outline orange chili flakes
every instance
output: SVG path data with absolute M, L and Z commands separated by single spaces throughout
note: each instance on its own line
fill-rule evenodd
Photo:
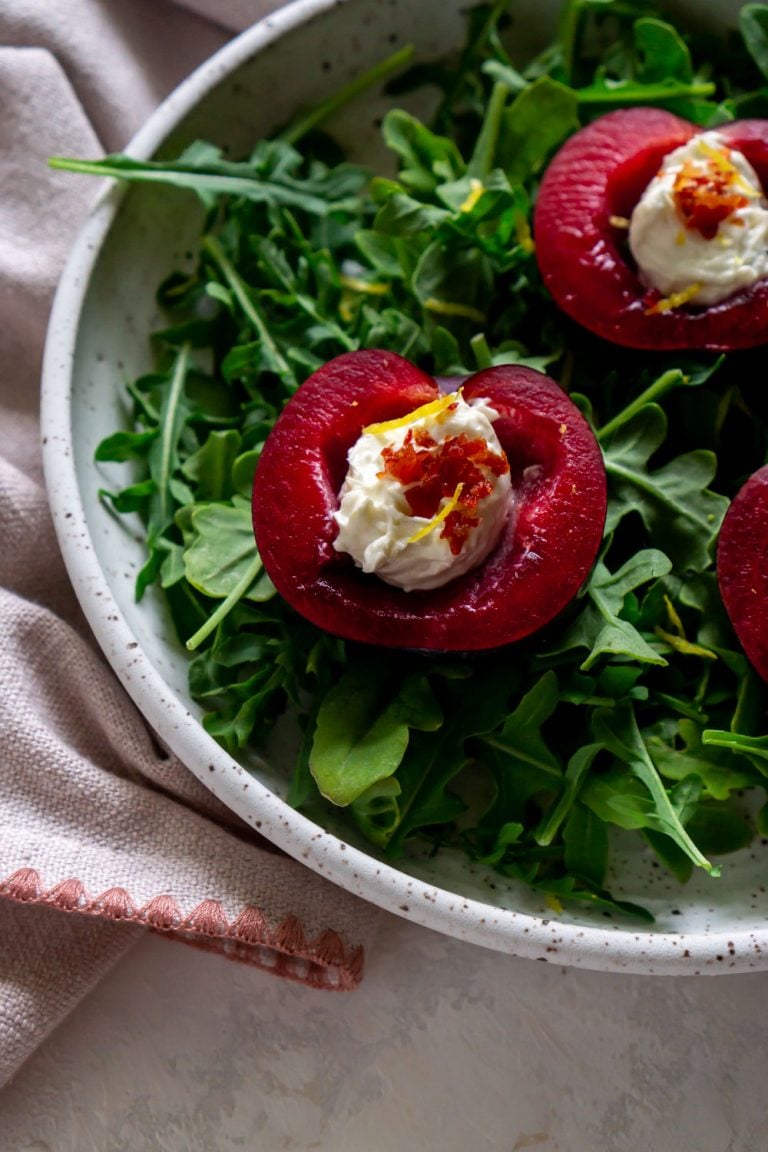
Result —
M 714 238 L 721 222 L 728 218 L 732 213 L 748 204 L 751 197 L 737 190 L 738 183 L 744 187 L 743 178 L 724 153 L 709 156 L 705 168 L 691 161 L 687 161 L 676 176 L 673 187 L 673 195 L 678 210 L 687 228 L 697 230 L 706 240 Z
M 459 490 L 457 504 L 442 523 L 441 538 L 447 539 L 452 555 L 459 554 L 472 529 L 479 524 L 478 504 L 493 491 L 488 473 L 497 478 L 510 470 L 505 454 L 495 452 L 481 436 L 473 438 L 463 434 L 447 437 L 439 444 L 425 428 L 410 428 L 400 448 L 386 447 L 381 451 L 385 466 L 379 477 L 389 476 L 405 487 L 405 498 L 413 515 L 430 520 L 436 516 L 444 499 L 453 499 Z

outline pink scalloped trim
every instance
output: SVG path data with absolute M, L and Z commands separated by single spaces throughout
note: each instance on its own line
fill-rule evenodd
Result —
M 91 899 L 80 880 L 73 878 L 62 881 L 46 891 L 36 870 L 22 867 L 0 884 L 0 895 L 18 902 L 52 906 L 64 911 L 135 923 L 144 926 L 157 933 L 207 951 L 217 952 L 230 959 L 255 966 L 309 986 L 335 990 L 350 990 L 358 985 L 362 976 L 364 953 L 363 947 L 348 950 L 336 932 L 330 929 L 307 941 L 301 922 L 290 915 L 277 928 L 271 929 L 259 908 L 246 906 L 233 921 L 229 922 L 219 901 L 203 900 L 188 916 L 183 916 L 176 901 L 169 895 L 157 895 L 142 907 L 137 907 L 124 887 L 113 887 Z

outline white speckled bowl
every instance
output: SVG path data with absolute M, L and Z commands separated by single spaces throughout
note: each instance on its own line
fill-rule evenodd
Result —
M 618 863 L 615 891 L 652 909 L 656 926 L 640 930 L 568 909 L 557 917 L 523 887 L 471 866 L 465 858 L 446 852 L 397 867 L 378 858 L 370 848 L 340 839 L 350 833 L 317 826 L 285 804 L 286 776 L 279 766 L 259 761 L 237 764 L 204 732 L 186 686 L 186 656 L 177 643 L 158 597 L 134 603 L 134 576 L 143 559 L 139 528 L 128 530 L 98 501 L 98 488 L 121 486 L 125 475 L 93 464 L 94 445 L 126 419 L 122 383 L 151 366 L 147 335 L 159 320 L 153 304 L 155 286 L 195 242 L 200 216 L 194 198 L 163 188 L 108 188 L 76 241 L 52 313 L 44 367 L 43 427 L 46 476 L 59 539 L 73 584 L 98 640 L 125 687 L 160 737 L 217 796 L 269 839 L 339 885 L 384 908 L 451 935 L 512 954 L 599 969 L 671 974 L 743 971 L 768 967 L 768 853 L 761 844 L 728 859 L 720 881 L 700 876 L 681 888 L 634 847 Z M 195 73 L 156 112 L 128 149 L 136 156 L 173 151 L 195 138 L 207 138 L 240 152 L 300 108 L 312 104 L 404 42 L 413 42 L 421 54 L 432 55 L 460 43 L 466 0 L 299 0 L 240 36 Z M 354 156 L 374 163 L 378 155 L 375 122 L 386 105 L 378 93 L 368 93 L 339 114 L 332 127 Z M 512 6 L 522 50 L 541 41 L 558 7 L 556 0 L 518 1 Z M 723 23 L 741 7 L 736 2 L 691 0 L 674 6 Z

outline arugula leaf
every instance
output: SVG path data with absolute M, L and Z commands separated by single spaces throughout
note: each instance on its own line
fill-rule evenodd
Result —
M 649 461 L 665 439 L 668 419 L 657 404 L 646 406 L 608 438 L 604 445 L 605 465 L 611 489 L 605 532 L 612 532 L 629 512 L 639 513 L 649 535 L 670 558 L 676 568 L 703 571 L 711 562 L 712 550 L 729 503 L 727 498 L 706 488 L 716 474 L 717 462 L 713 453 L 705 450 L 695 450 L 679 456 L 654 471 L 649 470 Z
M 674 79 L 688 84 L 693 80 L 694 72 L 689 49 L 683 38 L 672 25 L 655 18 L 645 17 L 636 20 L 633 27 L 633 34 L 636 50 L 642 62 L 637 76 L 645 85 Z
M 548 671 L 542 675 L 535 685 L 524 695 L 516 708 L 505 721 L 499 732 L 482 738 L 479 743 L 485 756 L 494 768 L 503 804 L 508 805 L 510 796 L 514 797 L 513 805 L 523 804 L 526 797 L 541 789 L 559 790 L 563 773 L 558 759 L 550 749 L 541 732 L 542 726 L 555 711 L 559 699 L 558 682 L 554 672 Z
M 408 43 L 388 57 L 376 63 L 365 72 L 359 75 L 331 96 L 300 116 L 283 130 L 279 138 L 291 144 L 295 144 L 368 88 L 383 81 L 407 63 L 413 54 L 413 46 Z
M 434 230 L 450 218 L 449 211 L 440 207 L 424 203 L 402 192 L 393 190 L 386 198 L 375 219 L 375 231 L 384 235 L 411 237 Z
M 127 431 L 119 431 L 103 439 L 96 448 L 94 455 L 95 460 L 99 462 L 125 462 L 131 460 L 146 460 L 151 446 L 158 434 L 156 427 L 148 430 L 139 432 Z
M 691 775 L 698 775 L 708 795 L 717 800 L 726 800 L 733 793 L 755 784 L 755 774 L 737 761 L 732 765 L 722 763 L 722 758 L 706 745 L 710 742 L 704 738 L 710 733 L 690 719 L 680 719 L 669 733 L 658 727 L 654 730 L 643 732 L 648 750 L 656 766 L 662 775 L 669 779 L 679 781 Z
M 284 290 L 286 306 L 302 311 L 317 326 L 312 341 L 334 340 L 345 351 L 355 350 L 357 342 L 348 335 L 332 317 L 323 313 L 316 300 L 305 291 L 284 252 L 275 242 L 268 238 L 254 238 L 253 246 L 259 258 L 261 266 L 268 277 L 273 279 Z
M 310 769 L 322 795 L 337 805 L 346 805 L 358 800 L 373 786 L 394 774 L 407 748 L 411 727 L 423 731 L 436 731 L 442 723 L 442 715 L 425 676 L 414 672 L 393 689 L 391 669 L 379 662 L 367 661 L 362 668 L 351 668 L 327 694 L 319 710 L 309 762 Z
M 414 294 L 426 310 L 435 314 L 461 316 L 481 324 L 485 321 L 484 305 L 491 283 L 491 273 L 486 259 L 479 251 L 470 249 L 449 250 L 438 242 L 433 242 L 424 252 L 417 263 L 412 282 Z
M 357 204 L 344 188 L 344 197 L 334 200 L 319 194 L 320 189 L 290 179 L 261 175 L 247 163 L 232 163 L 213 157 L 207 148 L 202 163 L 197 155 L 175 161 L 142 161 L 123 155 L 111 155 L 97 161 L 71 160 L 60 157 L 49 159 L 51 168 L 90 175 L 117 178 L 127 182 L 169 185 L 196 193 L 208 208 L 218 197 L 231 196 L 275 207 L 281 206 L 299 209 L 312 215 L 325 216 L 335 211 L 353 210 Z
M 684 828 L 680 814 L 663 784 L 638 727 L 632 704 L 623 704 L 613 711 L 596 710 L 592 724 L 595 737 L 627 767 L 644 787 L 647 793 L 649 806 L 647 810 L 645 827 L 653 827 L 671 838 L 694 864 L 713 874 L 717 872 L 696 846 Z M 582 798 L 587 802 L 583 789 Z M 634 803 L 639 807 L 637 796 Z
M 561 901 L 567 903 L 574 902 L 592 907 L 606 914 L 617 914 L 648 923 L 653 923 L 654 917 L 648 910 L 632 902 L 617 899 L 605 890 L 595 890 L 578 881 L 578 877 L 564 876 L 557 878 L 548 878 L 533 883 L 534 888 L 560 903 Z
M 548 656 L 566 652 L 574 648 L 588 648 L 590 653 L 580 664 L 581 670 L 588 671 L 602 656 L 623 656 L 649 664 L 665 665 L 666 661 L 643 637 L 631 622 L 621 617 L 627 595 L 642 585 L 663 576 L 671 570 L 669 558 L 656 549 L 643 549 L 625 562 L 617 572 L 611 573 L 602 560 L 598 561 L 587 586 L 586 592 L 589 602 L 571 626 L 567 628 L 560 642 L 549 650 Z
M 520 92 L 502 118 L 495 156 L 497 165 L 503 169 L 511 184 L 522 183 L 539 171 L 552 151 L 579 126 L 578 113 L 578 98 L 572 89 L 545 75 Z
M 702 744 L 706 747 L 721 747 L 739 755 L 745 756 L 758 772 L 768 777 L 768 736 L 748 736 L 735 732 L 706 729 L 701 736 Z
M 187 457 L 181 465 L 181 471 L 185 477 L 196 484 L 196 497 L 200 500 L 223 500 L 233 495 L 236 487 L 234 482 L 233 473 L 241 444 L 241 434 L 234 429 L 220 431 L 215 429 L 210 432 L 205 441 L 198 450 Z
M 260 356 L 260 370 L 275 373 L 285 385 L 289 393 L 297 389 L 298 381 L 295 373 L 263 316 L 254 295 L 226 255 L 218 239 L 209 234 L 202 241 L 204 251 L 211 256 L 224 278 L 245 318 L 254 330 L 258 338 L 256 343 Z
M 753 838 L 754 831 L 743 810 L 733 805 L 706 803 L 699 803 L 687 823 L 687 830 L 705 854 L 718 856 L 733 853 L 747 846 Z
M 446 681 L 441 692 L 445 720 L 436 737 L 429 739 L 416 732 L 397 774 L 401 792 L 398 823 L 389 836 L 388 851 L 390 855 L 399 853 L 405 839 L 421 828 L 453 819 L 464 810 L 463 801 L 446 791 L 447 785 L 474 759 L 470 743 L 472 738 L 484 735 L 496 728 L 508 711 L 508 703 L 519 675 L 514 668 L 502 667 L 478 668 L 470 680 Z
M 479 862 L 491 867 L 498 867 L 507 856 L 509 847 L 518 846 L 525 829 L 522 823 L 508 821 L 501 825 L 496 834 L 492 849 L 483 855 L 479 855 L 475 857 Z
M 601 887 L 604 881 L 608 863 L 609 844 L 606 824 L 588 808 L 579 804 L 575 804 L 568 816 L 563 829 L 563 839 L 565 848 L 564 857 L 565 866 L 572 875 L 586 880 L 597 888 Z
M 137 512 L 145 515 L 151 499 L 156 493 L 156 484 L 154 480 L 147 479 L 128 486 L 117 492 L 110 492 L 106 490 L 100 490 L 100 496 L 110 502 L 115 511 L 121 514 L 125 514 Z
M 136 599 L 141 599 L 147 587 L 158 577 L 168 545 L 165 535 L 172 524 L 173 513 L 177 503 L 173 490 L 174 478 L 180 463 L 180 442 L 189 412 L 184 390 L 189 360 L 189 348 L 185 344 L 178 353 L 164 393 L 158 417 L 159 431 L 150 443 L 147 460 L 149 474 L 148 499 L 145 515 L 147 536 L 146 540 L 147 560 L 136 578 Z
M 552 843 L 565 819 L 569 818 L 574 807 L 582 785 L 588 775 L 596 757 L 604 749 L 601 743 L 592 743 L 579 748 L 570 759 L 565 771 L 561 794 L 542 820 L 535 832 L 535 840 L 539 845 L 546 846 Z
M 430 131 L 422 122 L 403 110 L 393 109 L 386 114 L 382 126 L 382 133 L 385 142 L 400 158 L 399 180 L 409 192 L 427 196 L 433 193 L 439 184 L 458 179 L 466 172 L 466 165 L 454 141 L 447 137 L 438 135 Z
M 749 3 L 742 6 L 739 13 L 739 24 L 747 50 L 762 74 L 768 78 L 768 6 L 761 3 Z
M 275 593 L 269 581 L 257 581 L 256 577 L 262 569 L 256 553 L 249 502 L 236 496 L 230 504 L 218 503 L 204 504 L 192 507 L 189 519 L 192 537 L 191 542 L 183 553 L 186 578 L 193 587 L 213 598 L 228 598 L 234 590 L 247 584 L 242 596 L 259 602 L 270 597 Z
M 400 815 L 398 800 L 401 790 L 399 782 L 393 775 L 371 785 L 355 800 L 350 805 L 350 814 L 358 827 L 368 841 L 381 847 L 385 847 L 396 829 Z
M 499 273 L 504 273 L 530 261 L 534 248 L 528 221 L 531 209 L 530 200 L 522 187 L 512 187 L 502 171 L 493 170 L 481 186 L 468 179 L 452 185 L 442 185 L 437 191 L 439 196 L 454 209 L 454 214 L 437 229 L 438 238 L 446 245 L 455 244 L 458 237 L 490 258 L 492 268 Z
M 581 801 L 607 824 L 614 824 L 629 831 L 658 827 L 655 806 L 647 788 L 640 779 L 630 773 L 626 767 L 619 766 L 590 779 L 581 790 Z
M 354 240 L 356 247 L 372 269 L 388 279 L 401 279 L 404 274 L 397 241 L 388 236 L 374 230 L 360 229 L 355 235 Z

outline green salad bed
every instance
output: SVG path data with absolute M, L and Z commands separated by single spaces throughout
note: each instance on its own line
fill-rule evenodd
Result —
M 194 269 L 172 274 L 158 289 L 168 325 L 152 335 L 157 370 L 128 384 L 134 421 L 99 445 L 98 460 L 140 462 L 140 479 L 103 496 L 119 513 L 139 513 L 146 524 L 146 559 L 135 593 L 160 585 L 182 642 L 190 649 L 189 692 L 205 708 L 204 727 L 233 754 L 262 745 L 287 709 L 297 715 L 302 736 L 288 799 L 318 821 L 342 778 L 349 822 L 388 859 L 397 861 L 413 841 L 462 849 L 472 860 L 534 886 L 553 904 L 576 901 L 649 920 L 649 912 L 613 897 L 607 886 L 612 828 L 631 830 L 680 882 L 698 867 L 716 875 L 724 857 L 768 831 L 766 691 L 738 646 L 721 604 L 713 561 L 719 526 L 736 490 L 768 457 L 768 402 L 762 350 L 721 355 L 640 353 L 606 344 L 564 318 L 540 283 L 530 222 L 539 179 L 555 149 L 579 127 L 614 108 L 655 104 L 707 128 L 743 117 L 768 117 L 768 5 L 748 4 L 727 40 L 673 26 L 651 0 L 571 0 L 563 6 L 556 39 L 532 61 L 512 60 L 514 6 L 505 1 L 469 11 L 466 43 L 455 59 L 413 63 L 406 48 L 236 161 L 201 141 L 172 162 L 54 160 L 58 167 L 133 181 L 163 181 L 202 198 L 207 214 Z M 603 548 L 582 594 L 554 625 L 518 645 L 473 657 L 426 655 L 349 645 L 305 623 L 276 595 L 254 549 L 249 500 L 259 451 L 284 404 L 314 370 L 339 353 L 364 348 L 392 349 L 437 376 L 465 376 L 492 365 L 524 363 L 554 376 L 588 416 L 603 451 L 610 498 Z M 392 175 L 376 174 L 346 160 L 332 137 L 332 112 L 384 79 L 393 103 L 380 128 L 393 159 Z M 423 87 L 437 97 L 429 124 L 398 108 L 399 96 Z

